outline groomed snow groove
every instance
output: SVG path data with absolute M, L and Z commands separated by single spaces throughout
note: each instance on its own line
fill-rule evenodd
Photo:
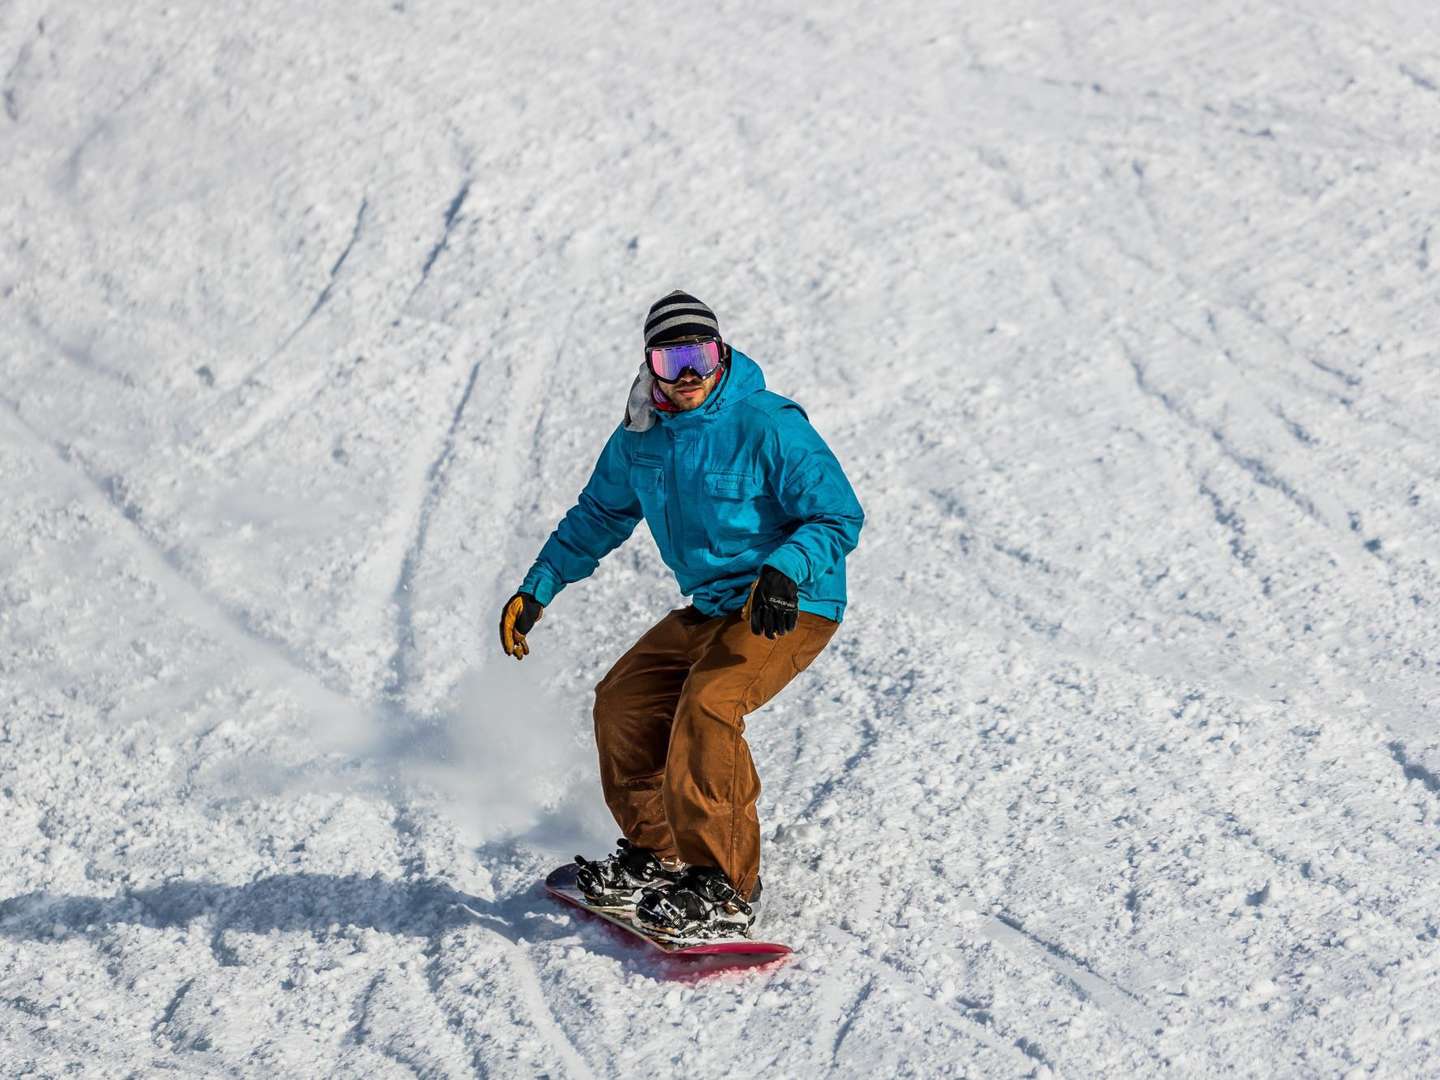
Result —
M 0 1049 L 5 1075 L 487 1077 L 498 1076 L 1430 1076 L 1440 1055 L 1436 834 L 1440 819 L 1440 354 L 1434 259 L 1440 19 L 1431 3 L 1087 4 L 741 6 L 372 4 L 55 6 L 15 0 L 0 8 Z M 624 648 L 679 599 L 645 529 L 547 610 L 525 665 L 500 662 L 494 619 L 621 414 L 648 305 L 673 287 L 702 296 L 779 392 L 798 398 L 844 462 L 868 513 L 843 630 L 814 667 L 748 725 L 762 777 L 768 931 L 797 948 L 789 963 L 721 973 L 661 960 L 547 902 L 536 883 L 558 862 L 612 843 L 589 742 L 590 689 Z

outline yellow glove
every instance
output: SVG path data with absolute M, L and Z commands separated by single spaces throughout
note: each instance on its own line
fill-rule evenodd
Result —
M 526 635 L 543 615 L 544 608 L 533 596 L 523 593 L 517 593 L 505 603 L 500 622 L 500 635 L 502 647 L 506 653 L 521 661 L 529 652 Z

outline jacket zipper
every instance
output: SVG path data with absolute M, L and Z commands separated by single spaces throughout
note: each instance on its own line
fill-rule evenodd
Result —
M 679 503 L 678 471 L 676 461 L 685 443 L 678 435 L 672 434 L 672 445 L 669 457 L 669 483 L 666 495 L 666 510 L 667 524 L 677 551 L 677 556 L 683 560 L 685 549 L 683 531 L 684 522 Z

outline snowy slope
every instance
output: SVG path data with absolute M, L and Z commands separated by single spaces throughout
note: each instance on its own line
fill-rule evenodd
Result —
M 621 5 L 313 4 L 70 6 L 9 0 L 0 13 L 0 1049 L 4 1075 L 603 1076 L 1440 1075 L 1440 692 L 1439 13 L 1423 0 L 977 5 Z M 827 655 L 749 725 L 760 769 L 770 930 L 800 950 L 788 965 L 709 977 L 663 963 L 547 903 L 534 884 L 556 861 L 609 848 L 588 733 L 589 690 L 622 650 L 679 598 L 644 530 L 550 608 L 524 665 L 502 664 L 492 623 L 619 416 L 649 302 L 675 286 L 700 294 L 779 391 L 799 399 L 845 463 L 868 514 L 845 624 Z

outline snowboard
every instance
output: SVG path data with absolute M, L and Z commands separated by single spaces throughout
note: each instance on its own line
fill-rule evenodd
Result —
M 793 950 L 787 945 L 741 937 L 736 937 L 677 942 L 652 936 L 634 921 L 618 913 L 596 909 L 588 905 L 576 884 L 577 865 L 571 863 L 558 868 L 548 875 L 545 881 L 546 890 L 559 900 L 611 925 L 642 941 L 665 955 L 674 957 L 763 956 L 779 957 L 790 954 Z

